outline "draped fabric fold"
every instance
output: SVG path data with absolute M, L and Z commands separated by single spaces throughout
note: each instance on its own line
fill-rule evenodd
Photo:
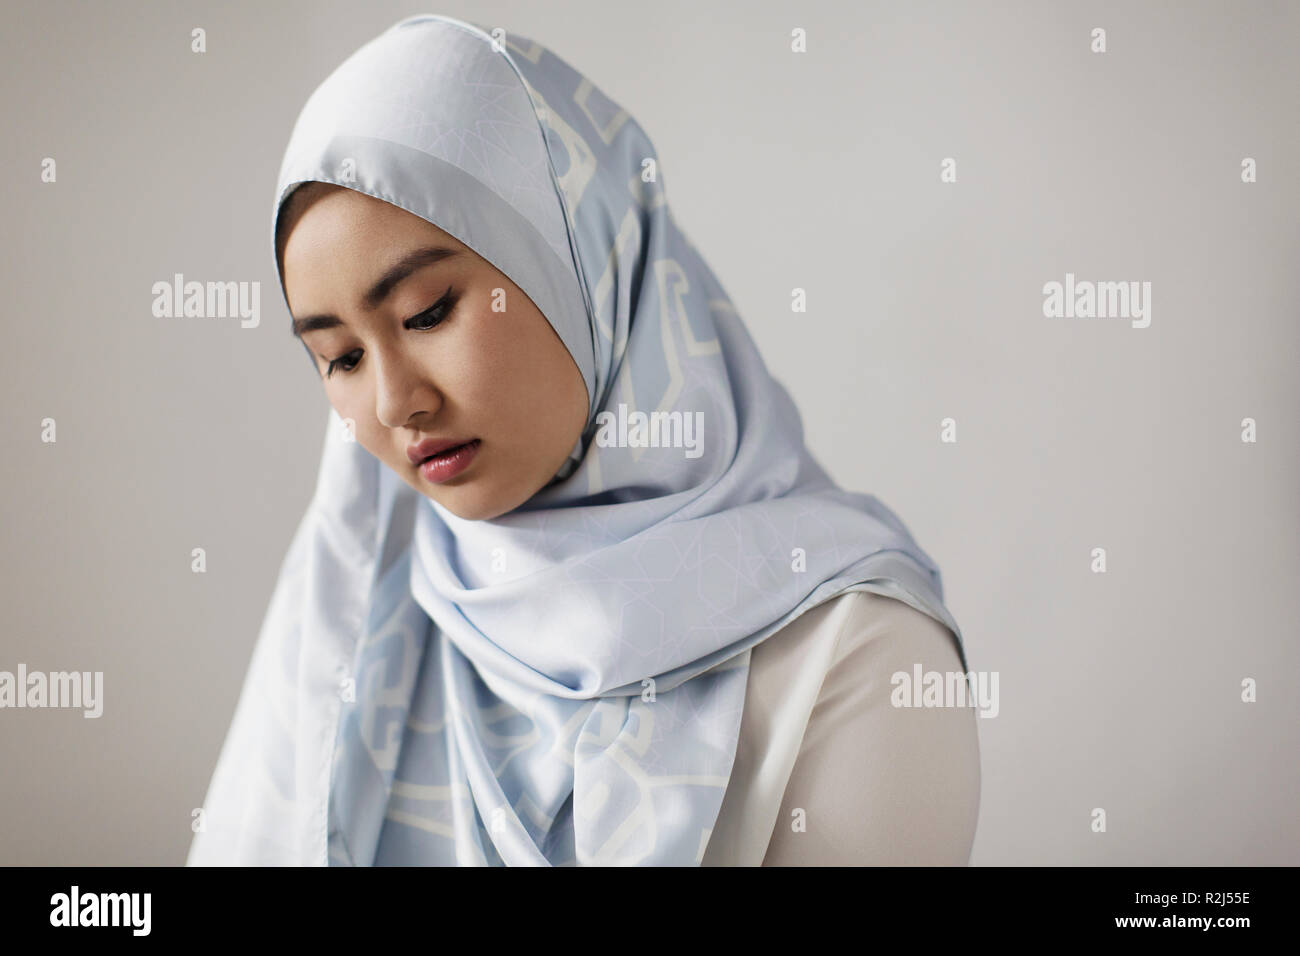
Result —
M 640 125 L 585 77 L 539 43 L 450 18 L 423 14 L 397 23 L 353 54 L 313 92 L 294 128 L 277 183 L 272 229 L 284 201 L 303 181 L 333 182 L 403 207 L 455 236 L 515 282 L 546 316 L 582 373 L 590 402 L 587 428 L 554 480 L 516 510 L 487 521 L 464 520 L 418 492 L 356 443 L 331 410 L 315 495 L 289 547 L 208 794 L 188 863 L 551 865 L 699 864 L 735 760 L 751 648 L 808 610 L 848 590 L 872 591 L 902 600 L 962 635 L 944 604 L 940 572 L 895 515 L 875 497 L 838 488 L 807 451 L 797 408 L 766 367 L 723 287 L 671 217 L 659 158 Z M 674 441 L 650 441 L 651 422 Z

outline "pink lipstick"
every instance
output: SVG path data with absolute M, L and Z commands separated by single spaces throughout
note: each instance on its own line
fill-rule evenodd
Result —
M 461 473 L 469 466 L 476 456 L 481 440 L 475 439 L 469 442 L 447 449 L 429 457 L 418 464 L 418 469 L 424 478 L 433 483 L 442 483 Z

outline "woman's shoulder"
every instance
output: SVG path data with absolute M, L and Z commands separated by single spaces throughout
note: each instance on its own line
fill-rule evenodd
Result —
M 906 665 L 909 675 L 914 664 L 922 658 L 945 670 L 961 670 L 961 658 L 957 638 L 949 627 L 928 614 L 898 599 L 877 593 L 857 591 L 838 596 L 834 618 L 828 618 L 825 627 L 834 624 L 836 646 L 826 677 L 829 684 L 847 679 L 856 684 L 868 675 L 886 678 L 887 683 L 897 671 L 892 665 Z
M 804 633 L 794 632 L 796 642 L 805 647 L 820 640 L 829 650 L 818 689 L 800 738 L 800 758 L 814 751 L 832 738 L 846 736 L 845 728 L 862 728 L 868 719 L 897 709 L 899 683 L 912 680 L 919 667 L 921 672 L 960 673 L 962 669 L 956 638 L 945 624 L 900 600 L 873 592 L 853 591 L 837 596 L 827 614 Z M 793 659 L 773 657 L 761 660 L 758 665 L 768 684 L 776 678 L 770 671 L 785 668 Z
M 974 825 L 971 788 L 978 800 L 978 764 L 974 724 L 969 713 L 910 720 L 891 705 L 892 676 L 920 664 L 925 671 L 960 669 L 956 638 L 946 626 L 902 601 L 873 592 L 847 591 L 804 613 L 751 650 L 749 681 L 733 772 L 705 862 L 747 865 L 810 862 L 878 862 L 887 848 L 870 846 L 872 828 L 888 825 L 882 818 L 870 823 L 871 789 L 883 787 L 899 765 L 927 764 L 951 791 L 946 801 L 952 820 L 929 829 L 936 834 L 930 858 L 957 859 L 963 837 L 951 838 L 952 830 Z M 933 786 L 914 777 L 895 795 L 878 794 L 880 799 L 900 799 L 908 805 L 908 786 Z M 959 765 L 945 770 L 955 753 Z M 912 748 L 900 757 L 898 747 Z
M 956 639 L 946 625 L 899 600 L 876 594 L 859 594 L 845 604 L 835 652 L 802 735 L 764 859 L 764 865 L 963 865 L 968 859 L 974 837 L 981 788 L 976 711 L 970 706 L 913 707 L 897 693 L 897 688 L 920 673 L 962 674 L 963 669 Z
M 847 591 L 833 597 L 803 614 L 758 644 L 752 651 L 751 667 L 762 670 L 813 669 L 824 663 L 824 675 L 839 674 L 866 664 L 873 655 L 862 653 L 872 645 L 888 644 L 893 648 L 915 645 L 948 646 L 957 654 L 956 638 L 948 627 L 929 615 L 900 600 L 874 592 Z

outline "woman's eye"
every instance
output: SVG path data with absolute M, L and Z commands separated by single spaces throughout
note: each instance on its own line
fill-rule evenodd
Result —
M 408 329 L 421 330 L 428 330 L 440 324 L 447 316 L 456 303 L 456 299 L 451 297 L 449 289 L 434 306 L 408 320 L 405 324 Z
M 430 308 L 406 321 L 404 325 L 407 329 L 419 331 L 431 330 L 442 323 L 455 305 L 457 299 L 451 296 L 451 290 L 450 289 Z M 355 350 L 328 362 L 326 378 L 332 376 L 336 369 L 346 373 L 351 372 L 359 362 L 362 354 L 361 350 Z
M 356 350 L 329 362 L 327 368 L 326 377 L 331 377 L 336 368 L 340 368 L 345 372 L 350 372 L 360 360 L 360 350 Z

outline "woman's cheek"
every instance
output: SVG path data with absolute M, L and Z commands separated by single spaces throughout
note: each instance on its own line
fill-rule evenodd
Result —
M 331 387 L 327 394 L 331 405 L 340 419 L 347 425 L 349 421 L 355 438 L 360 442 L 370 422 L 370 418 L 361 416 L 361 406 L 354 390 L 346 390 L 336 385 Z M 363 442 L 363 447 L 370 447 Z
M 520 387 L 520 377 L 528 371 L 526 351 L 519 343 L 512 344 L 505 335 L 481 335 L 475 337 L 462 354 L 460 379 L 465 392 L 474 396 L 474 410 L 476 414 L 507 407 L 513 408 L 517 403 L 516 397 Z M 500 322 L 502 317 L 497 314 L 496 319 Z M 503 331 L 508 332 L 503 323 Z

